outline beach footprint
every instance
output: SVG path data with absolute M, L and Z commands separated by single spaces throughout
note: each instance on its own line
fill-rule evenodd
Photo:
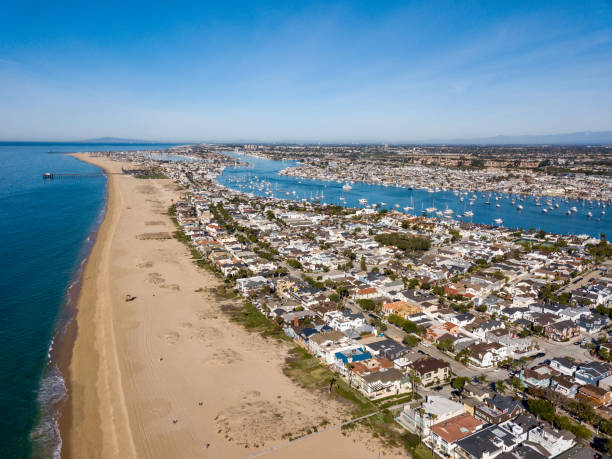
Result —
M 161 275 L 160 273 L 154 272 L 148 274 L 148 281 L 155 285 L 164 284 L 165 280 Z
M 180 338 L 180 334 L 178 332 L 174 331 L 169 331 L 164 334 L 162 338 L 169 344 L 173 345 L 177 343 L 178 342 Z

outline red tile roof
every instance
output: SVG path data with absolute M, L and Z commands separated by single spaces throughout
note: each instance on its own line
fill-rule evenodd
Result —
M 453 443 L 471 434 L 480 428 L 484 424 L 466 412 L 462 414 L 454 417 L 435 425 L 430 429 L 438 436 L 448 443 Z

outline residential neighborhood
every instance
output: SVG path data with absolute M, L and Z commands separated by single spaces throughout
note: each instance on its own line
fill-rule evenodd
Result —
M 552 458 L 585 448 L 597 429 L 612 431 L 611 417 L 612 345 L 609 340 L 612 311 L 612 261 L 599 253 L 609 246 L 605 237 L 567 236 L 532 230 L 523 231 L 410 215 L 397 211 L 377 211 L 253 196 L 219 185 L 214 178 L 234 159 L 212 154 L 206 162 L 165 162 L 154 166 L 186 189 L 185 198 L 170 209 L 181 235 L 200 265 L 213 271 L 262 315 L 282 329 L 283 333 L 368 400 L 395 401 L 397 427 L 418 436 L 439 457 L 491 459 L 498 456 L 521 458 Z M 557 414 L 543 416 L 532 400 L 546 401 Z M 584 415 L 584 405 L 592 415 L 590 423 Z M 567 399 L 582 409 L 568 409 Z

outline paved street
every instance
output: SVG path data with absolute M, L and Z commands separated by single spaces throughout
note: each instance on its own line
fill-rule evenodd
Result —
M 570 357 L 578 361 L 587 361 L 592 360 L 588 350 L 581 347 L 570 342 L 551 342 L 543 338 L 536 338 L 542 352 L 544 352 L 545 356 L 533 360 L 528 364 L 531 366 L 553 358 L 564 357 Z
M 602 275 L 602 271 L 598 269 L 593 270 L 595 271 L 588 271 L 582 274 L 574 279 L 567 285 L 559 289 L 558 294 L 568 291 L 571 292 L 588 284 L 591 279 L 599 279 Z
M 434 346 L 426 346 L 421 343 L 417 348 L 421 350 L 432 357 L 440 359 L 450 363 L 452 371 L 458 376 L 473 378 L 485 374 L 487 377 L 487 381 L 492 381 L 505 380 L 509 378 L 509 374 L 508 371 L 496 368 L 486 369 L 477 369 L 472 367 L 466 366 L 443 353 Z

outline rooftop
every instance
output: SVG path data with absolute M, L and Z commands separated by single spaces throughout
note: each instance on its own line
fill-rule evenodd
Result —
M 432 431 L 448 443 L 452 443 L 471 434 L 482 426 L 483 423 L 467 413 L 463 413 L 463 414 L 453 417 L 445 421 L 439 423 L 432 427 Z

